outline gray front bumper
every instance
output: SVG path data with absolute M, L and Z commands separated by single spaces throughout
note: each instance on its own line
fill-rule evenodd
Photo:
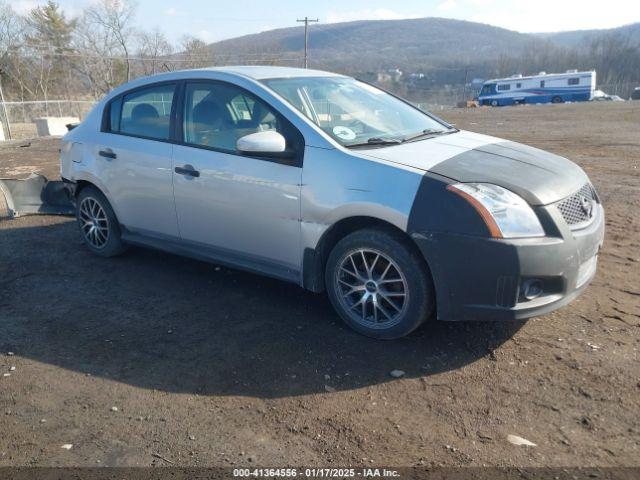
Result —
M 414 238 L 432 270 L 436 291 L 438 320 L 507 320 L 524 319 L 550 312 L 569 303 L 583 292 L 595 274 L 595 257 L 602 245 L 604 236 L 604 211 L 599 203 L 593 222 L 583 230 L 571 231 L 566 225 L 555 207 L 541 207 L 558 235 L 536 238 L 507 240 L 447 233 L 431 234 L 414 234 Z M 527 300 L 521 296 L 521 286 L 527 279 L 540 279 L 544 286 L 544 293 L 538 298 Z

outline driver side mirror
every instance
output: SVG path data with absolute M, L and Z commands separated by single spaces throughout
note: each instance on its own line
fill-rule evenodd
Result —
M 236 147 L 238 151 L 244 154 L 263 156 L 286 156 L 286 141 L 283 135 L 274 130 L 269 130 L 253 133 L 239 138 L 236 143 Z

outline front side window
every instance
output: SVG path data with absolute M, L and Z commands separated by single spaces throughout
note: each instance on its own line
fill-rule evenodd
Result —
M 183 126 L 184 141 L 188 144 L 235 152 L 237 140 L 243 136 L 262 131 L 275 130 L 287 137 L 285 133 L 286 127 L 283 121 L 271 107 L 247 92 L 233 85 L 218 83 L 192 83 L 186 85 Z
M 110 110 L 110 132 L 119 133 L 153 139 L 166 140 L 170 138 L 170 123 L 172 103 L 176 84 L 164 84 L 137 90 L 118 98 L 111 103 Z
M 510 84 L 501 84 L 503 85 L 498 85 L 497 89 L 500 91 L 503 91 L 510 90 L 511 86 Z
M 348 77 L 296 77 L 292 78 L 268 79 L 262 81 L 286 100 L 335 140 L 345 146 L 390 142 L 398 143 L 427 132 L 434 134 L 450 132 L 455 130 L 421 111 L 383 91 L 367 84 Z

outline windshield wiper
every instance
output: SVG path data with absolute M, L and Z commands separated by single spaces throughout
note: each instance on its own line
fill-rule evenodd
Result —
M 419 139 L 424 137 L 438 135 L 443 135 L 453 133 L 458 130 L 451 128 L 453 129 L 446 130 L 434 129 L 428 128 L 416 134 L 406 137 L 402 139 L 402 143 L 408 142 Z
M 389 138 L 373 137 L 369 137 L 366 142 L 356 143 L 347 145 L 345 146 L 349 148 L 353 147 L 370 146 L 394 145 L 402 143 L 403 140 Z

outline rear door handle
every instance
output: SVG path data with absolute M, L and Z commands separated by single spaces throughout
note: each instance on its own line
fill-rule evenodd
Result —
M 198 177 L 200 176 L 200 172 L 194 169 L 194 167 L 190 165 L 186 165 L 183 167 L 175 167 L 174 171 L 178 174 L 188 176 L 194 177 Z
M 99 153 L 100 156 L 105 158 L 112 159 L 116 159 L 117 157 L 116 153 L 110 150 L 100 150 Z

